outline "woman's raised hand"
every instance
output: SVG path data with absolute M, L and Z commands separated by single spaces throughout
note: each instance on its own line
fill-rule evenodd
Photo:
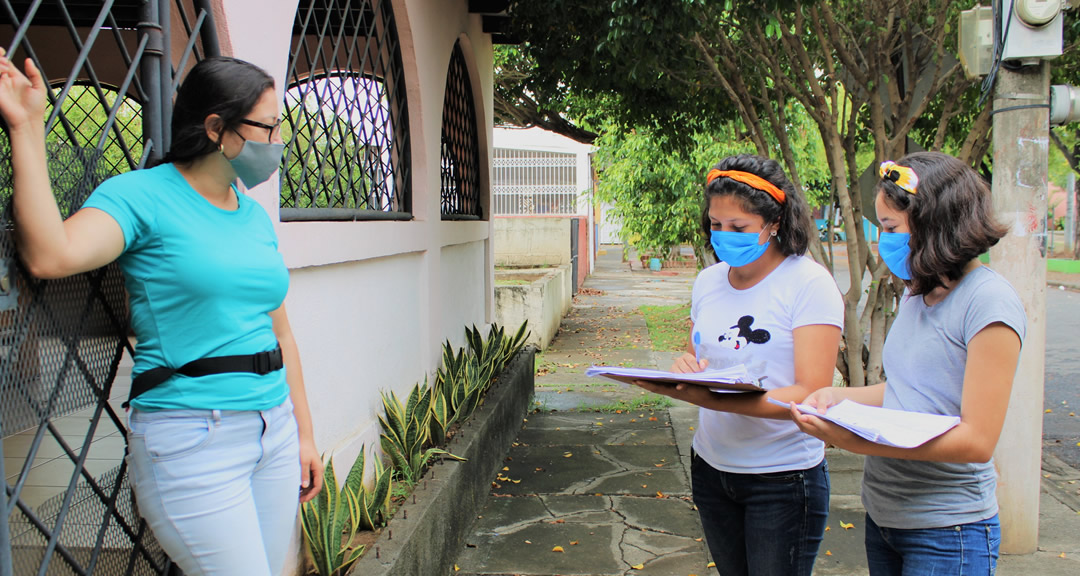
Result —
M 676 359 L 673 364 L 670 371 L 674 373 L 695 373 L 704 371 L 708 364 L 708 360 L 704 359 L 699 362 L 693 353 L 685 353 Z
M 42 123 L 46 106 L 46 87 L 41 74 L 29 57 L 25 62 L 25 74 L 19 70 L 7 56 L 6 51 L 0 46 L 0 113 L 7 123 L 9 130 L 16 130 Z

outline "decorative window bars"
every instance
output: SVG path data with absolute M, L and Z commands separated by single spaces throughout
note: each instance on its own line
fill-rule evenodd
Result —
M 459 41 L 454 46 L 449 66 L 444 96 L 441 139 L 440 173 L 441 177 L 440 198 L 441 214 L 443 219 L 480 219 L 484 216 L 481 200 L 479 173 L 480 169 L 477 120 L 472 89 L 466 62 Z
M 495 215 L 576 214 L 579 191 L 577 181 L 577 155 L 568 153 L 500 148 L 494 148 L 492 183 Z
M 411 162 L 406 94 L 398 35 L 390 0 L 300 0 L 294 23 L 284 106 L 283 135 L 286 145 L 281 172 L 280 216 L 282 221 L 401 219 L 411 219 Z
M 123 279 L 117 264 L 56 281 L 34 279 L 17 259 L 11 202 L 13 189 L 10 144 L 5 127 L 0 129 L 0 433 L 0 476 L 4 476 L 4 490 L 0 497 L 0 576 L 16 574 L 167 574 L 172 566 L 135 510 L 128 485 L 124 451 L 125 424 L 118 406 L 129 380 L 119 369 L 124 352 L 132 353 Z M 115 0 L 111 2 L 0 0 L 0 42 L 21 68 L 24 57 L 32 58 L 51 88 L 46 113 L 46 149 L 52 188 L 64 217 L 77 210 L 98 184 L 112 175 L 140 168 L 162 157 L 168 148 L 172 98 L 181 74 L 203 56 L 220 53 L 208 0 Z

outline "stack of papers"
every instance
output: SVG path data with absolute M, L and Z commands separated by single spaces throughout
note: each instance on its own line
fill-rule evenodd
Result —
M 795 405 L 800 412 L 812 415 L 845 428 L 865 439 L 875 443 L 902 448 L 913 448 L 941 435 L 959 424 L 961 420 L 956 416 L 939 415 L 905 411 L 865 405 L 845 400 L 825 410 L 826 414 L 819 414 L 816 408 L 805 404 Z M 770 402 L 787 407 L 788 403 L 769 398 Z
M 708 387 L 716 392 L 761 392 L 765 390 L 757 382 L 751 379 L 744 365 L 741 364 L 727 368 L 710 370 L 696 373 L 676 373 L 649 369 L 606 366 L 593 366 L 585 370 L 586 377 L 603 377 L 626 383 L 638 380 L 672 384 L 684 383 Z

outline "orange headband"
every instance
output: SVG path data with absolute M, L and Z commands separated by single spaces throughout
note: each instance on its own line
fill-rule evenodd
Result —
M 775 199 L 779 204 L 784 204 L 786 199 L 785 193 L 779 188 L 772 183 L 754 174 L 742 171 L 735 171 L 733 170 L 725 171 L 714 169 L 707 174 L 707 186 L 714 180 L 719 177 L 724 177 L 732 179 L 745 184 L 753 188 L 767 193 Z

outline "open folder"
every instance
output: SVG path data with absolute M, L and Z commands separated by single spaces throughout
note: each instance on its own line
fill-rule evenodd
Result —
M 960 423 L 960 418 L 956 416 L 929 414 L 864 405 L 848 400 L 843 401 L 828 408 L 824 414 L 819 414 L 816 408 L 805 404 L 795 405 L 801 413 L 812 415 L 845 428 L 865 439 L 875 443 L 902 448 L 914 448 L 948 431 Z M 789 403 L 769 398 L 772 403 L 787 407 Z
M 707 387 L 716 392 L 764 392 L 759 383 L 750 377 L 744 365 L 740 364 L 729 368 L 708 370 L 696 373 L 676 373 L 650 369 L 607 366 L 593 366 L 585 370 L 586 377 L 603 377 L 626 383 L 638 380 L 670 384 L 683 383 Z

